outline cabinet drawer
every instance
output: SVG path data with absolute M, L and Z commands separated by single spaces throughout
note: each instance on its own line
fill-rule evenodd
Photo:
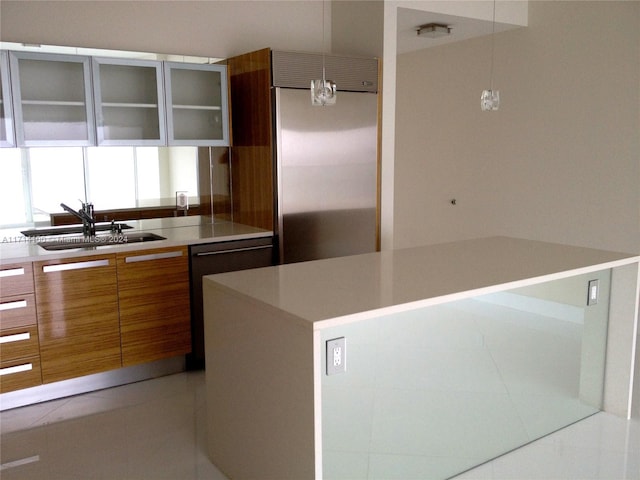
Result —
M 0 301 L 0 329 L 6 329 L 36 324 L 36 314 L 35 299 L 33 294 L 27 294 L 8 297 L 3 297 Z
M 3 297 L 34 292 L 32 263 L 21 263 L 19 264 L 9 264 L 0 266 L 0 291 Z
M 39 347 L 37 327 L 35 324 L 31 326 L 7 329 L 3 328 L 0 334 L 0 356 L 2 363 L 6 362 L 34 356 L 39 356 Z
M 40 361 L 39 356 L 34 356 L 23 359 L 19 361 L 0 361 L 0 393 L 6 393 L 12 391 L 35 386 L 42 384 Z

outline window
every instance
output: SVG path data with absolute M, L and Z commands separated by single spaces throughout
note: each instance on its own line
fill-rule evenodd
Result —
M 28 205 L 23 182 L 23 164 L 21 150 L 4 148 L 0 150 L 0 170 L 2 173 L 0 176 L 0 225 L 5 226 L 23 225 L 31 221 L 28 211 L 30 208 Z
M 49 214 L 53 212 L 61 212 L 60 202 L 64 203 L 75 209 L 79 208 L 79 201 L 85 197 L 82 147 L 53 147 L 51 148 L 31 148 L 26 151 L 29 169 L 28 180 L 30 177 L 31 203 L 31 218 L 28 222 L 45 223 L 49 221 Z
M 0 149 L 0 228 L 24 227 L 50 224 L 50 214 L 63 212 L 60 203 L 64 203 L 75 209 L 80 207 L 79 201 L 91 201 L 97 210 L 125 209 L 146 206 L 175 205 L 175 191 L 187 191 L 191 197 L 198 195 L 197 160 L 197 147 L 35 147 L 20 149 L 8 148 Z

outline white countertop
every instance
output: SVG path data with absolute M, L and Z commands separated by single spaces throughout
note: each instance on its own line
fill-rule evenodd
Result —
M 97 246 L 90 248 L 83 248 L 53 251 L 48 251 L 37 245 L 37 242 L 49 240 L 53 237 L 25 237 L 19 232 L 26 228 L 0 230 L 0 264 L 86 256 L 98 253 L 110 253 L 124 251 L 132 251 L 153 248 L 160 248 L 176 246 L 239 240 L 272 236 L 273 232 L 232 222 L 217 220 L 212 221 L 212 217 L 202 216 L 187 216 L 119 222 L 129 225 L 134 228 L 123 230 L 123 234 L 145 232 L 154 233 L 167 239 L 163 240 L 126 244 Z
M 298 317 L 317 329 L 384 314 L 398 312 L 421 306 L 426 306 L 615 267 L 640 261 L 640 256 L 628 254 L 504 237 L 493 237 L 458 242 L 292 264 L 205 276 L 206 288 L 217 288 L 250 298 Z

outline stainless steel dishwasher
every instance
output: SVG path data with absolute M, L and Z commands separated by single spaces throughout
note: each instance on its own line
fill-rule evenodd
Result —
M 274 240 L 272 236 L 259 238 L 193 245 L 189 247 L 191 303 L 191 317 L 192 351 L 187 357 L 187 368 L 191 370 L 204 368 L 205 362 L 202 279 L 203 275 L 213 274 L 274 265 Z

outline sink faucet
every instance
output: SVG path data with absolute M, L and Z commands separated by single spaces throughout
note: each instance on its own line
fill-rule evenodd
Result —
M 83 227 L 83 235 L 86 237 L 92 237 L 96 235 L 95 221 L 94 216 L 94 208 L 92 203 L 86 203 L 82 202 L 82 208 L 78 211 L 77 211 L 62 203 L 60 205 L 64 210 L 73 215 L 82 221 Z

